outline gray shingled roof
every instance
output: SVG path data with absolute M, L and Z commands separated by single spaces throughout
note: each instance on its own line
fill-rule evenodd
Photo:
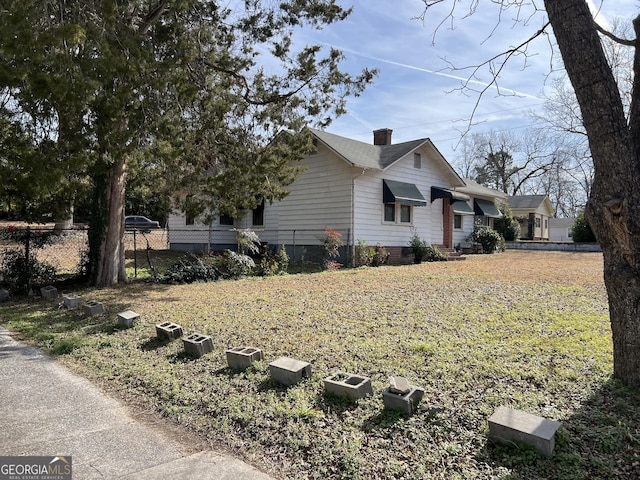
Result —
M 506 199 L 507 195 L 500 191 L 493 189 L 489 188 L 479 184 L 473 180 L 468 178 L 463 179 L 466 185 L 465 187 L 456 187 L 455 190 L 469 195 L 476 196 L 482 196 L 498 198 L 502 199 Z
M 321 141 L 347 161 L 355 166 L 359 167 L 383 170 L 412 151 L 429 141 L 429 139 L 425 138 L 397 144 L 387 145 L 374 145 L 332 134 L 316 129 L 310 128 L 310 131 Z
M 539 207 L 543 202 L 546 197 L 545 195 L 522 195 L 518 196 L 511 196 L 507 197 L 507 202 L 511 209 L 535 209 Z

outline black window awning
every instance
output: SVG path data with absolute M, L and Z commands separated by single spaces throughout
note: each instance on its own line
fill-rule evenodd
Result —
M 470 197 L 464 194 L 455 191 L 440 187 L 431 186 L 431 202 L 439 198 L 447 198 L 456 201 L 466 201 L 470 200 Z
M 452 205 L 454 214 L 463 215 L 474 215 L 475 213 L 474 211 L 469 205 L 466 201 L 454 201 Z
M 474 202 L 474 211 L 476 215 L 497 218 L 503 217 L 501 213 L 495 205 L 494 203 L 487 200 L 475 199 Z
M 383 203 L 395 203 L 407 205 L 422 206 L 426 206 L 427 202 L 420 192 L 415 184 L 389 180 L 383 180 Z

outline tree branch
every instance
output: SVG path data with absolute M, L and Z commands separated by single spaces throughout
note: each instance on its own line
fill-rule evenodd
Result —
M 151 27 L 162 15 L 166 10 L 170 1 L 171 0 L 160 0 L 157 6 L 146 15 L 142 20 L 140 24 L 139 31 L 143 35 L 147 33 Z
M 223 68 L 203 58 L 198 59 L 204 65 L 216 71 L 230 76 L 239 81 L 242 85 L 245 91 L 242 97 L 249 104 L 256 106 L 264 106 L 288 99 L 296 95 L 310 83 L 312 78 L 309 78 L 296 88 L 285 93 L 275 93 L 263 99 L 252 97 L 250 94 L 251 89 L 247 77 L 233 70 Z
M 636 44 L 636 40 L 630 40 L 621 38 L 606 30 L 601 26 L 594 20 L 594 24 L 596 29 L 600 33 L 613 41 L 622 45 L 627 46 L 634 47 Z
M 489 66 L 491 70 L 492 78 L 481 90 L 477 90 L 478 96 L 473 106 L 466 131 L 462 132 L 462 136 L 466 135 L 472 126 L 473 119 L 483 97 L 486 92 L 494 87 L 497 90 L 499 95 L 502 95 L 500 87 L 498 84 L 498 78 L 509 60 L 513 57 L 520 54 L 527 54 L 523 49 L 535 39 L 544 34 L 550 23 L 546 22 L 537 32 L 519 45 L 497 55 L 477 65 L 463 68 L 456 68 L 451 66 L 452 70 L 456 70 L 461 71 L 469 68 L 473 69 L 467 80 L 462 83 L 461 89 L 474 90 L 468 86 L 475 80 L 472 80 L 482 67 Z M 494 70 L 494 62 L 501 57 L 503 59 L 499 64 Z

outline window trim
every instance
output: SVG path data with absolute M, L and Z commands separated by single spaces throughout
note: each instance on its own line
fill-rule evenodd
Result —
M 399 223 L 404 224 L 412 224 L 413 222 L 413 214 L 412 205 L 400 204 L 399 207 Z M 408 209 L 408 217 L 409 217 L 408 221 L 404 221 L 403 218 L 403 209 Z
M 383 222 L 389 224 L 393 223 L 394 225 L 396 222 L 396 204 L 394 203 L 384 203 L 383 206 Z M 387 212 L 389 211 L 392 213 L 392 219 L 387 219 Z M 392 207 L 391 210 L 389 210 L 388 211 L 388 207 Z
M 401 203 L 394 203 L 388 202 L 383 204 L 382 219 L 382 223 L 386 225 L 392 225 L 413 226 L 414 222 L 414 210 L 415 206 L 413 205 Z M 402 221 L 402 208 L 404 207 L 409 209 L 409 222 Z M 393 220 L 387 220 L 386 214 L 388 206 L 393 208 Z
M 420 153 L 416 152 L 414 152 L 414 168 L 417 169 L 421 169 L 422 167 L 422 157 Z

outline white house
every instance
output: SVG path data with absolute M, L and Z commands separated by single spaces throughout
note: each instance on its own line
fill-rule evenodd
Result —
M 554 213 L 553 207 L 549 198 L 545 195 L 523 195 L 519 196 L 511 196 L 507 197 L 507 201 L 511 209 L 513 217 L 519 220 L 521 227 L 520 240 L 549 240 L 549 220 L 553 217 Z
M 465 183 L 428 138 L 395 144 L 391 143 L 392 129 L 375 130 L 373 145 L 310 128 L 314 138 L 314 150 L 300 161 L 304 171 L 289 188 L 289 195 L 281 201 L 261 206 L 240 220 L 220 217 L 211 225 L 199 225 L 179 212 L 171 216 L 168 223 L 170 248 L 191 251 L 209 251 L 235 247 L 235 228 L 251 228 L 257 231 L 262 241 L 274 246 L 285 245 L 290 256 L 295 260 L 304 252 L 312 257 L 317 254 L 324 227 L 340 231 L 345 245 L 342 261 L 353 259 L 358 241 L 365 241 L 369 246 L 382 245 L 390 254 L 390 263 L 411 262 L 408 245 L 413 233 L 430 243 L 451 250 L 472 231 L 474 222 L 489 223 L 487 219 L 496 214 L 493 200 L 499 193 L 478 185 Z M 477 210 L 478 205 L 490 211 Z
M 549 218 L 549 240 L 559 242 L 573 242 L 571 230 L 576 220 L 575 218 Z

